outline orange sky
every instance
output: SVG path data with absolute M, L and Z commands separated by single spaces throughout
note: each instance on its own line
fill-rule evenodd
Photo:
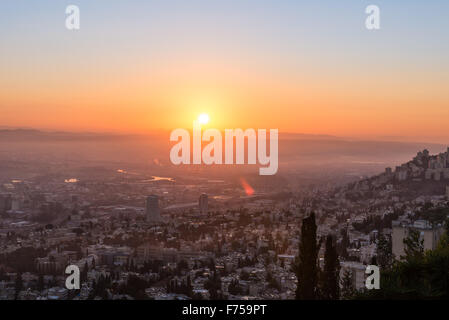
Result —
M 2 103 L 2 125 L 23 126 L 52 129 L 133 132 L 144 132 L 160 129 L 169 130 L 180 127 L 191 128 L 191 122 L 201 113 L 209 113 L 212 126 L 219 128 L 277 128 L 282 131 L 322 134 L 349 135 L 416 135 L 421 132 L 429 136 L 444 134 L 449 126 L 448 89 L 442 80 L 434 83 L 425 78 L 432 75 L 410 73 L 410 77 L 392 74 L 386 79 L 380 75 L 373 74 L 369 78 L 363 73 L 354 72 L 341 78 L 337 70 L 304 70 L 304 75 L 292 75 L 259 70 L 233 64 L 209 64 L 203 62 L 174 65 L 169 68 L 153 68 L 140 65 L 139 69 L 119 70 L 67 70 L 62 77 L 43 70 L 38 78 L 33 71 L 23 70 L 5 83 L 0 96 Z
M 99 8 L 89 2 L 82 3 L 93 11 L 87 11 L 86 25 L 76 34 L 59 27 L 58 8 L 49 7 L 47 19 L 34 21 L 39 15 L 28 17 L 25 23 L 17 17 L 3 20 L 3 45 L 0 55 L 0 126 L 14 126 L 73 131 L 148 132 L 156 130 L 170 130 L 181 127 L 191 128 L 193 120 L 201 113 L 210 114 L 210 126 L 218 128 L 277 128 L 282 132 L 356 136 L 449 137 L 449 48 L 443 38 L 446 19 L 432 16 L 441 23 L 410 31 L 410 27 L 394 21 L 376 33 L 369 33 L 360 26 L 357 6 L 344 12 L 348 19 L 333 20 L 330 16 L 321 17 L 322 9 L 310 7 L 299 22 L 289 11 L 294 2 L 284 5 L 272 20 L 255 19 L 258 14 L 264 17 L 276 8 L 259 12 L 246 7 L 235 13 L 232 23 L 213 6 L 209 8 L 210 20 L 193 20 L 196 10 L 184 9 L 166 14 L 174 19 L 136 19 L 137 11 L 120 8 L 125 16 L 112 26 L 106 24 Z M 400 7 L 391 6 L 391 10 L 397 15 L 404 14 Z M 337 27 L 327 28 L 330 19 Z M 237 10 L 235 5 L 227 10 Z

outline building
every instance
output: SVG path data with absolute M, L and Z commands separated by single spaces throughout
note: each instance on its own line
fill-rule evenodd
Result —
M 393 221 L 392 226 L 392 251 L 396 259 L 401 259 L 401 256 L 405 255 L 404 243 L 403 241 L 409 234 L 410 230 L 415 230 L 420 233 L 420 237 L 423 241 L 424 250 L 434 250 L 436 247 L 440 238 L 444 231 L 443 227 L 440 225 L 435 226 L 430 224 L 427 220 L 418 220 L 413 223 L 406 223 L 399 221 Z
M 401 166 L 397 166 L 395 172 L 395 176 L 396 180 L 401 181 L 405 181 L 407 178 L 407 168 L 405 168 Z
M 209 257 L 209 254 L 196 250 L 178 250 L 174 248 L 166 248 L 145 244 L 147 245 L 142 245 L 137 248 L 136 251 L 138 261 L 156 260 L 160 260 L 166 262 L 177 262 L 181 260 L 200 259 L 200 258 Z
M 48 292 L 47 296 L 48 300 L 66 300 L 68 297 L 68 291 L 66 288 L 58 287 L 53 287 L 49 289 L 48 288 Z
M 22 208 L 22 203 L 21 199 L 17 198 L 13 198 L 11 203 L 11 207 L 10 209 L 15 212 L 18 211 L 20 211 Z
M 358 290 L 365 288 L 365 282 L 366 276 L 365 272 L 367 267 L 363 264 L 359 262 L 347 261 L 342 261 L 340 264 L 341 268 L 340 269 L 340 279 L 342 279 L 344 275 L 345 272 L 347 271 L 351 272 L 352 280 L 352 284 L 355 289 Z
M 200 195 L 199 200 L 199 210 L 201 214 L 204 214 L 208 212 L 208 198 L 207 194 L 204 193 Z
M 159 197 L 156 195 L 148 195 L 146 201 L 146 217 L 148 222 L 154 223 L 161 222 L 160 210 L 159 205 Z
M 11 210 L 12 202 L 12 195 L 10 194 L 0 194 L 0 213 L 7 212 L 5 211 Z

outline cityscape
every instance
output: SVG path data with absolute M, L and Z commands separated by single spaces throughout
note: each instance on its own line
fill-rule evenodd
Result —
M 422 252 L 435 250 L 446 236 L 449 211 L 449 149 L 434 156 L 426 150 L 421 151 L 410 161 L 373 176 L 359 177 L 352 182 L 324 183 L 297 193 L 288 181 L 280 181 L 276 188 L 259 180 L 256 174 L 238 180 L 231 174 L 222 179 L 206 179 L 201 171 L 177 178 L 150 176 L 144 173 L 93 167 L 81 178 L 63 175 L 72 170 L 66 163 L 52 163 L 50 174 L 41 169 L 34 175 L 3 178 L 0 196 L 0 267 L 0 299 L 40 300 L 81 299 L 149 299 L 153 300 L 224 299 L 231 300 L 296 299 L 298 279 L 295 269 L 301 241 L 301 227 L 312 214 L 316 221 L 316 239 L 331 237 L 330 245 L 337 254 L 339 294 L 330 298 L 354 298 L 358 291 L 362 295 L 365 289 L 365 270 L 367 265 L 380 265 L 384 268 L 407 257 L 410 253 L 405 240 L 417 230 Z M 65 269 L 69 265 L 77 265 L 81 271 L 81 286 L 79 290 L 67 290 Z M 324 269 L 329 249 L 326 243 L 317 250 L 317 267 Z M 4 166 L 24 172 L 28 171 L 26 162 L 4 162 Z
M 0 295 L 0 300 L 76 301 L 111 300 L 180 301 L 190 308 L 181 315 L 194 315 L 195 302 L 211 308 L 221 301 L 234 301 L 237 307 L 252 306 L 241 312 L 267 312 L 278 302 L 304 300 L 334 301 L 389 300 L 444 300 L 449 298 L 449 72 L 447 1 L 408 1 L 408 5 L 381 0 L 368 3 L 352 0 L 341 2 L 280 0 L 276 1 L 236 0 L 110 1 L 106 4 L 90 0 L 46 1 L 2 1 L 0 5 Z M 210 313 L 210 317 L 229 311 L 232 302 Z

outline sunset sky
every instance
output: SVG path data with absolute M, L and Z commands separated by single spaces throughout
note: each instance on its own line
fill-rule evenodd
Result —
M 277 128 L 282 132 L 358 136 L 449 137 L 449 1 L 365 1 L 355 0 L 333 1 L 274 1 L 256 0 L 102 1 L 2 0 L 0 4 L 0 125 L 74 131 L 146 132 L 192 126 L 192 120 L 202 113 L 209 114 L 211 126 L 218 128 Z M 70 4 L 79 5 L 81 13 L 81 30 L 71 32 L 65 28 L 65 7 Z M 381 9 L 381 30 L 371 31 L 365 28 L 365 6 L 376 3 Z

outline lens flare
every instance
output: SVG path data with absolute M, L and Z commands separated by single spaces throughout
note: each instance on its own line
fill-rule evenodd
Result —
M 250 196 L 254 194 L 254 190 L 244 178 L 240 178 L 240 182 L 247 196 Z

